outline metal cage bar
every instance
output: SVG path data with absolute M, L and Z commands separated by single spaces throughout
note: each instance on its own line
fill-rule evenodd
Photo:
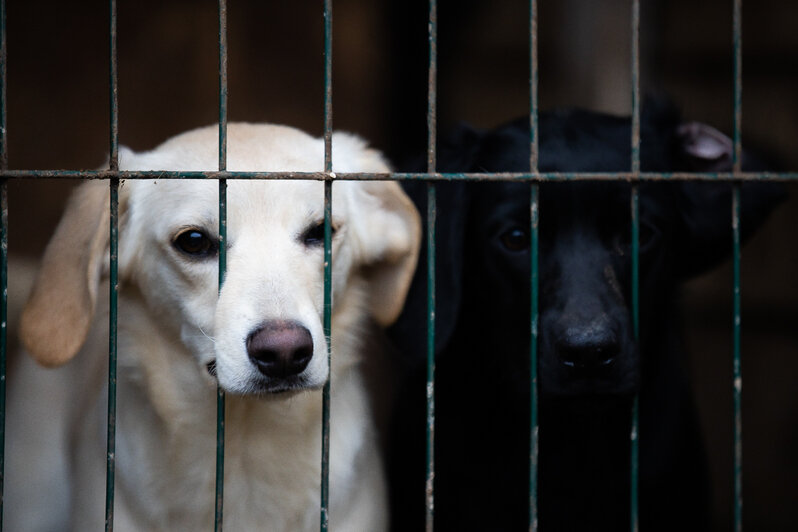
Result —
M 427 280 L 428 284 L 427 311 L 427 361 L 426 384 L 426 469 L 425 492 L 425 522 L 427 532 L 432 532 L 434 525 L 434 501 L 435 453 L 434 449 L 435 435 L 435 373 L 436 279 L 436 228 L 437 206 L 436 183 L 427 181 Z M 437 44 L 437 0 L 430 0 L 429 5 L 428 36 L 429 46 L 427 112 L 427 173 L 434 173 L 436 168 L 437 148 L 437 61 L 438 57 Z
M 112 531 L 114 526 L 115 475 L 117 379 L 118 265 L 118 204 L 119 178 L 115 175 L 109 180 L 110 208 L 109 322 L 108 383 L 106 485 L 105 530 Z M 118 151 L 118 88 L 117 55 L 117 9 L 116 0 L 109 0 L 109 119 L 109 142 L 110 146 L 109 169 L 113 175 L 119 171 Z
M 226 0 L 218 0 L 218 68 L 219 111 L 218 134 L 218 168 L 220 172 L 227 169 L 227 105 L 228 101 L 227 72 L 227 9 Z M 216 432 L 216 462 L 215 485 L 214 530 L 218 532 L 223 531 L 224 479 L 225 415 L 225 394 L 222 388 L 217 383 L 216 398 L 217 407 Z M 218 180 L 219 224 L 218 289 L 221 293 L 226 271 L 227 229 L 227 180 L 223 178 Z
M 760 181 L 777 182 L 798 182 L 798 172 L 745 171 L 740 173 L 728 172 L 650 172 L 642 171 L 637 174 L 630 172 L 494 172 L 478 173 L 464 172 L 442 173 L 415 172 L 397 173 L 345 172 L 335 174 L 335 181 L 382 181 L 389 180 L 402 181 L 406 180 L 429 181 L 525 181 L 530 182 L 593 181 L 626 181 L 631 183 L 665 181 L 738 182 Z M 74 179 L 107 179 L 118 177 L 123 180 L 144 179 L 266 179 L 281 180 L 285 179 L 324 180 L 331 178 L 328 172 L 284 172 L 234 171 L 127 171 L 112 172 L 104 170 L 0 170 L 0 179 L 16 178 L 33 179 L 69 178 Z
M 741 251 L 740 216 L 740 184 L 737 180 L 732 186 L 732 207 L 733 269 L 733 393 L 734 415 L 734 498 L 733 502 L 734 528 L 735 532 L 741 532 L 743 527 L 742 518 L 743 493 L 742 478 L 742 379 L 741 356 L 741 300 L 740 273 Z M 742 170 L 742 152 L 741 139 L 742 117 L 742 0 L 734 0 L 733 8 L 734 98 L 734 132 L 733 175 L 739 175 Z
M 641 170 L 640 153 L 641 140 L 640 133 L 640 0 L 633 0 L 631 18 L 631 98 L 632 112 L 631 135 L 631 168 L 633 176 L 638 176 Z M 632 262 L 631 297 L 633 332 L 635 342 L 638 346 L 640 342 L 639 326 L 639 181 L 634 181 L 631 192 L 631 256 Z M 630 531 L 635 532 L 639 530 L 638 500 L 639 492 L 639 394 L 636 395 L 632 404 L 630 438 Z
M 538 291 L 539 211 L 539 184 L 533 181 L 530 185 L 530 361 L 530 429 L 529 472 L 529 510 L 528 527 L 530 532 L 536 532 L 538 528 L 538 469 L 539 447 L 538 404 Z M 529 85 L 530 107 L 530 172 L 537 175 L 539 168 L 539 119 L 538 70 L 538 3 L 534 0 L 529 1 L 529 28 L 530 76 Z
M 329 525 L 329 484 L 330 462 L 330 420 L 331 398 L 332 351 L 332 332 L 331 328 L 332 298 L 332 181 L 335 176 L 332 167 L 332 134 L 333 114 L 332 91 L 332 25 L 333 21 L 332 0 L 324 0 L 323 8 L 324 24 L 324 134 L 324 266 L 323 325 L 327 348 L 328 376 L 322 391 L 322 435 L 320 497 L 320 531 L 327 532 Z
M 0 411 L 0 531 L 2 527 L 4 462 L 7 308 L 8 179 L 75 178 L 109 180 L 110 222 L 110 282 L 107 456 L 105 529 L 113 530 L 114 505 L 118 268 L 118 196 L 120 179 L 217 179 L 219 183 L 219 290 L 223 283 L 226 264 L 227 179 L 307 179 L 324 181 L 324 330 L 328 345 L 328 362 L 331 362 L 331 295 L 332 257 L 331 244 L 332 180 L 424 180 L 428 182 L 427 238 L 428 242 L 427 375 L 426 530 L 433 530 L 434 504 L 435 274 L 436 182 L 457 180 L 480 181 L 521 181 L 530 183 L 531 276 L 530 363 L 531 408 L 530 427 L 529 530 L 537 530 L 537 477 L 538 453 L 537 384 L 539 189 L 539 183 L 578 180 L 631 182 L 632 310 L 634 337 L 639 343 L 639 183 L 664 180 L 684 180 L 732 183 L 733 292 L 734 530 L 742 531 L 741 316 L 740 186 L 743 181 L 798 181 L 798 172 L 742 172 L 741 138 L 742 96 L 742 0 L 733 0 L 734 109 L 734 163 L 732 172 L 686 173 L 642 172 L 640 166 L 640 0 L 632 1 L 632 91 L 631 171 L 623 173 L 538 172 L 538 116 L 537 1 L 530 0 L 530 172 L 436 173 L 437 97 L 437 1 L 429 0 L 428 147 L 427 173 L 332 173 L 332 0 L 324 0 L 324 172 L 227 172 L 227 27 L 226 0 L 219 0 L 219 170 L 208 172 L 119 171 L 118 149 L 117 0 L 109 0 L 110 17 L 109 30 L 110 154 L 108 170 L 88 171 L 36 170 L 8 170 L 6 94 L 7 69 L 6 1 L 0 0 L 0 211 Z M 328 379 L 323 392 L 321 501 L 321 531 L 326 531 L 329 524 L 329 476 L 330 384 Z M 224 392 L 218 387 L 215 529 L 222 530 L 224 463 Z M 638 403 L 635 399 L 631 432 L 630 528 L 638 531 Z
M 8 279 L 7 270 L 8 248 L 8 194 L 7 179 L 3 177 L 0 181 L 0 531 L 2 531 L 4 511 L 5 443 L 6 382 L 7 342 L 7 295 Z M 5 170 L 8 165 L 7 120 L 6 96 L 7 54 L 6 11 L 6 0 L 0 0 L 0 169 Z

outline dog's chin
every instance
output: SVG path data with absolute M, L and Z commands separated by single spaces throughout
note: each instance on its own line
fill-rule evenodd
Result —
M 302 377 L 295 377 L 276 380 L 263 378 L 259 376 L 255 376 L 245 383 L 231 387 L 225 386 L 221 387 L 228 393 L 240 396 L 261 398 L 268 400 L 282 400 L 291 398 L 306 392 L 322 389 L 323 384 L 315 384 Z

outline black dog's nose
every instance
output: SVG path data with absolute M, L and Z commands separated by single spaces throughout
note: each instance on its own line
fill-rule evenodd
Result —
M 263 375 L 273 378 L 284 378 L 300 374 L 308 366 L 313 354 L 313 343 L 311 335 L 308 329 L 294 322 L 286 321 L 272 321 L 266 323 L 260 328 L 252 333 L 247 340 L 247 349 L 249 357 Z
M 588 331 L 571 329 L 562 334 L 556 344 L 557 353 L 561 361 L 565 366 L 585 371 L 599 371 L 612 365 L 619 353 L 620 349 L 616 334 L 609 329 L 604 329 Z

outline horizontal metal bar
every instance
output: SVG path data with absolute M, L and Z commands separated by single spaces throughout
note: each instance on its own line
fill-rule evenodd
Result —
M 705 173 L 675 172 L 642 172 L 636 175 L 630 172 L 543 172 L 539 173 L 519 172 L 475 173 L 377 173 L 353 172 L 353 173 L 332 173 L 333 180 L 348 181 L 428 180 L 435 181 L 512 181 L 531 182 L 562 181 L 626 181 L 630 182 L 665 181 L 717 181 L 724 182 L 767 181 L 788 182 L 798 180 L 798 172 L 745 172 L 739 173 L 727 172 Z M 94 171 L 48 170 L 0 170 L 0 178 L 25 179 L 131 179 L 272 179 L 325 180 L 330 177 L 330 173 L 318 172 L 173 171 L 122 171 L 98 170 Z

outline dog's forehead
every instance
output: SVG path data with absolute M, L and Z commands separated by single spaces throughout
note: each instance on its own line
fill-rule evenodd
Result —
M 226 201 L 228 225 L 231 229 L 255 224 L 284 225 L 291 222 L 302 223 L 323 217 L 324 209 L 324 191 L 322 181 L 300 180 L 289 180 L 255 179 L 249 180 L 228 180 Z M 184 225 L 218 223 L 219 203 L 219 187 L 216 180 L 158 180 L 131 183 L 131 207 L 139 215 L 145 212 L 148 219 L 170 225 Z M 346 213 L 346 202 L 336 193 L 333 200 L 336 216 Z
M 234 171 L 274 172 L 316 172 L 323 170 L 324 146 L 322 141 L 293 128 L 275 125 L 235 123 L 228 126 L 227 170 Z M 309 180 L 231 179 L 227 181 L 228 228 L 266 221 L 279 224 L 291 220 L 323 217 L 323 183 Z M 133 216 L 143 216 L 162 225 L 217 224 L 219 208 L 219 188 L 216 180 L 194 179 L 163 179 L 150 181 L 132 181 L 127 184 Z M 150 152 L 134 153 L 124 149 L 120 150 L 120 169 L 127 170 L 210 171 L 218 169 L 218 128 L 205 127 L 176 136 Z M 342 192 L 333 187 L 336 218 L 346 214 L 347 201 L 342 201 Z

